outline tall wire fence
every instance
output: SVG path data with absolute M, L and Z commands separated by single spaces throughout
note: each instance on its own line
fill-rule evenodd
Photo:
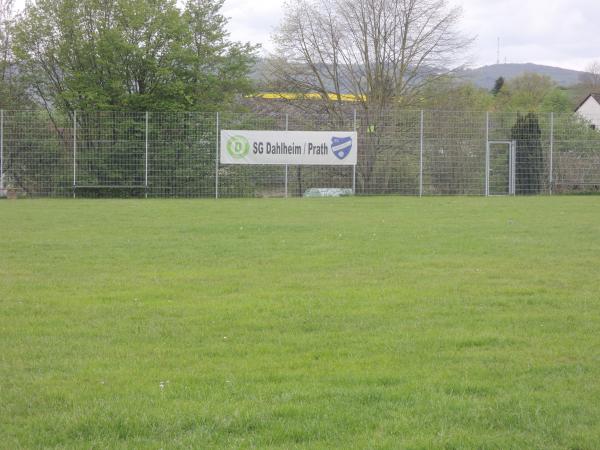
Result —
M 44 197 L 266 197 L 302 196 L 310 188 L 352 188 L 357 195 L 526 195 L 600 192 L 600 132 L 594 126 L 600 119 L 584 118 L 576 114 L 419 111 L 397 111 L 375 116 L 362 115 L 354 111 L 339 115 L 282 114 L 274 113 L 73 112 L 63 116 L 50 116 L 44 111 L 0 111 L 0 195 Z M 358 131 L 358 166 L 269 166 L 221 165 L 218 161 L 220 129 Z

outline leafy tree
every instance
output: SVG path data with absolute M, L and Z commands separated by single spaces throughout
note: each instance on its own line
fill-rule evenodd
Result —
M 225 0 L 187 0 L 183 18 L 191 39 L 189 46 L 191 64 L 183 69 L 180 75 L 190 87 L 192 98 L 196 99 L 197 106 L 213 109 L 220 105 L 225 104 L 229 107 L 234 107 L 238 93 L 247 94 L 253 91 L 253 85 L 248 75 L 256 62 L 256 52 L 258 47 L 248 43 L 230 42 L 226 31 L 227 19 L 219 12 Z
M 487 110 L 491 107 L 493 100 L 489 92 L 476 86 L 472 83 L 467 83 L 456 79 L 451 76 L 445 76 L 432 81 L 424 87 L 420 94 L 421 102 L 415 105 L 422 109 L 448 111 L 483 111 Z
M 542 101 L 540 106 L 540 110 L 546 112 L 552 112 L 556 113 L 571 112 L 573 108 L 573 104 L 567 91 L 567 90 L 560 88 L 554 88 L 547 93 L 544 97 Z
M 250 91 L 248 73 L 254 58 L 255 46 L 230 42 L 225 31 L 226 19 L 219 13 L 223 0 L 189 0 L 182 12 L 173 0 L 39 0 L 26 6 L 22 19 L 16 24 L 15 49 L 20 60 L 22 72 L 28 74 L 30 83 L 46 106 L 66 111 L 75 110 L 167 110 L 171 111 L 213 109 L 224 103 L 231 103 L 236 94 Z
M 531 112 L 524 115 L 518 114 L 517 119 L 511 130 L 511 139 L 516 141 L 516 161 L 515 184 L 516 193 L 521 195 L 528 194 L 536 194 L 541 192 L 544 167 L 544 162 L 541 141 L 541 131 L 537 115 Z
M 526 73 L 505 83 L 503 87 L 496 96 L 496 109 L 507 111 L 539 111 L 544 99 L 549 92 L 556 88 L 554 81 L 549 77 L 533 73 Z

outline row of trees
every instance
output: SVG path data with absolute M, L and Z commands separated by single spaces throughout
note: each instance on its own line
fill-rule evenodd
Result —
M 533 73 L 526 73 L 507 81 L 502 77 L 497 79 L 494 86 L 490 89 L 481 88 L 452 74 L 432 80 L 420 92 L 419 100 L 413 106 L 418 108 L 463 111 L 525 112 L 553 112 L 557 113 L 572 112 L 580 99 L 594 90 L 581 84 L 567 88 L 557 85 L 550 77 Z
M 227 19 L 220 13 L 224 0 L 188 0 L 180 5 L 174 0 L 34 0 L 19 14 L 15 14 L 13 0 L 0 0 L 0 106 L 4 109 L 21 109 L 41 104 L 53 111 L 96 110 L 143 111 L 207 111 L 237 108 L 239 96 L 251 93 L 254 88 L 249 76 L 257 58 L 257 47 L 249 43 L 231 42 L 226 31 Z M 460 9 L 451 7 L 446 0 L 299 0 L 286 4 L 284 20 L 274 36 L 278 49 L 268 60 L 264 88 L 273 91 L 320 94 L 320 101 L 296 102 L 297 109 L 325 112 L 340 119 L 347 108 L 343 100 L 348 93 L 358 99 L 354 106 L 376 126 L 379 116 L 395 109 L 411 108 L 513 111 L 568 111 L 582 92 L 600 88 L 600 65 L 592 65 L 577 86 L 570 90 L 558 87 L 548 77 L 528 74 L 506 82 L 501 77 L 490 92 L 460 81 L 453 75 L 467 60 L 463 57 L 472 40 L 458 32 Z

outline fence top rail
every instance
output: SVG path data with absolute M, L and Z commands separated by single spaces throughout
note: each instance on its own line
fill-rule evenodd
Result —
M 70 110 L 69 113 L 93 114 L 106 115 L 136 115 L 153 114 L 176 115 L 186 114 L 189 115 L 209 115 L 213 116 L 217 114 L 226 115 L 240 115 L 238 116 L 248 115 L 282 117 L 288 116 L 292 117 L 297 116 L 323 116 L 327 113 L 315 113 L 299 112 L 296 114 L 287 112 L 228 111 L 176 111 L 154 110 L 131 111 L 111 110 Z M 409 113 L 420 114 L 421 112 L 428 113 L 471 114 L 489 114 L 497 116 L 501 115 L 512 116 L 520 114 L 525 115 L 531 113 L 540 116 L 568 116 L 581 117 L 580 113 L 573 111 L 568 112 L 536 111 L 502 111 L 480 110 L 460 110 L 438 109 L 424 109 L 406 108 L 408 109 L 391 110 L 382 115 L 389 116 L 399 113 Z M 48 114 L 48 111 L 41 109 L 1 109 L 5 113 L 43 113 Z M 50 114 L 65 114 L 58 111 L 51 111 Z M 347 114 L 352 117 L 353 111 L 348 111 Z M 357 114 L 361 113 L 357 108 Z

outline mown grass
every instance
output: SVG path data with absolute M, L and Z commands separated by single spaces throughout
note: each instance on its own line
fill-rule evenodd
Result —
M 536 198 L 364 198 L 297 200 L 95 200 L 0 201 L 0 447 L 5 448 L 451 448 L 600 448 L 600 197 L 540 197 Z

